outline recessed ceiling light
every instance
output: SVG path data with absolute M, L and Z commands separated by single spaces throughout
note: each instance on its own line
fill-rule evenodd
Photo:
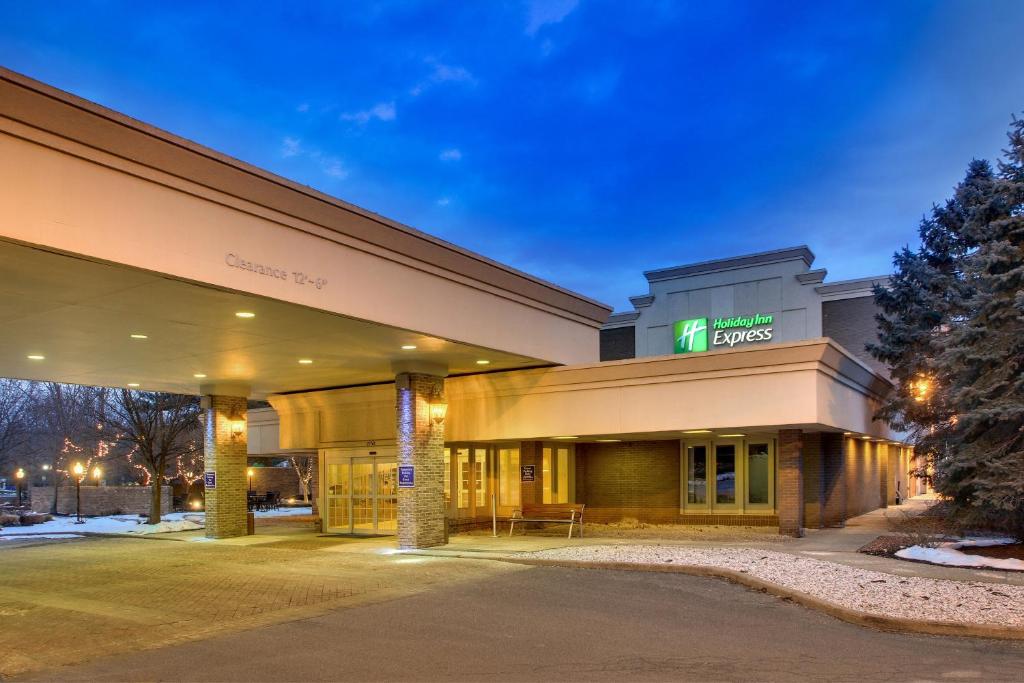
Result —
M 240 311 L 235 313 L 235 316 L 239 318 L 249 319 L 255 317 L 255 313 L 248 311 Z
M 299 359 L 297 363 L 307 365 L 314 363 L 312 359 L 304 358 L 303 359 Z
M 557 440 L 574 440 L 580 438 L 576 436 L 555 436 L 557 437 L 552 437 L 552 439 Z
M 862 440 L 871 440 L 871 437 L 866 435 L 864 436 L 858 437 Z
M 476 364 L 481 365 L 486 365 L 490 364 L 491 360 L 481 359 L 476 361 Z
M 738 438 L 743 437 L 746 435 L 741 433 L 736 433 L 734 434 L 721 434 L 720 437 L 723 438 Z
M 138 383 L 127 383 L 127 386 L 133 388 L 139 387 L 141 385 Z
M 40 361 L 45 360 L 45 356 L 40 354 L 31 354 L 27 355 L 28 360 Z
M 687 434 L 707 434 L 711 433 L 711 430 L 703 429 L 699 429 L 695 430 L 683 430 L 682 433 Z
M 193 377 L 198 379 L 202 379 L 207 377 L 207 375 L 203 373 L 194 373 Z
M 601 443 L 608 443 L 619 442 L 622 440 L 618 439 L 597 439 L 594 441 Z
M 412 344 L 405 344 L 407 345 L 402 345 L 401 348 L 403 350 L 413 350 L 417 349 L 417 346 Z
M 135 333 L 131 334 L 130 333 L 130 338 L 138 340 L 141 340 L 148 339 L 148 335 L 144 334 Z

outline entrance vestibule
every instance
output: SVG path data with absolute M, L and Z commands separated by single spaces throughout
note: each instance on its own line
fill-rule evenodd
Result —
M 321 480 L 325 482 L 325 502 L 323 516 L 323 532 L 359 534 L 395 534 L 397 530 L 397 456 L 395 447 L 365 447 L 360 448 L 326 449 L 321 452 Z

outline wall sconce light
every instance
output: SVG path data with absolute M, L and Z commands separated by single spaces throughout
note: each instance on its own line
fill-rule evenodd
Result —
M 230 426 L 230 430 L 233 437 L 240 437 L 245 432 L 246 426 L 246 422 L 244 418 L 236 413 L 233 413 L 229 418 Z
M 437 398 L 430 403 L 430 416 L 433 422 L 438 425 L 442 424 L 445 420 L 447 415 L 448 405 L 443 399 Z

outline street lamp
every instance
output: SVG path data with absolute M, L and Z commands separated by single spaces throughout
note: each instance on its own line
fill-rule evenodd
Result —
M 103 473 L 100 467 L 96 466 L 92 471 L 92 475 L 95 481 L 97 486 L 98 486 L 101 479 Z
M 249 486 L 249 492 L 251 495 L 253 488 L 252 489 L 253 482 L 254 471 L 251 467 L 247 469 L 247 473 Z
M 19 507 L 23 505 L 24 501 L 24 484 L 23 482 L 25 475 L 24 469 L 19 467 L 14 474 L 17 482 L 18 502 Z
M 73 466 L 72 470 L 75 476 L 76 490 L 76 519 L 75 524 L 83 524 L 84 522 L 81 515 L 81 505 L 80 486 L 85 473 L 85 468 L 80 462 L 76 462 Z

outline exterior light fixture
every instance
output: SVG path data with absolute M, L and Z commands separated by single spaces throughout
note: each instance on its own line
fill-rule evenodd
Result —
M 76 519 L 75 524 L 80 524 L 84 523 L 81 514 L 81 499 L 80 488 L 85 472 L 85 468 L 81 462 L 77 462 L 72 466 L 72 471 L 75 475 L 76 497 Z
M 143 340 L 148 339 L 148 335 L 144 334 L 134 333 L 129 335 L 131 339 L 139 340 Z
M 417 345 L 412 344 L 401 345 L 401 349 L 406 351 L 413 350 L 417 349 Z
M 430 411 L 430 417 L 435 424 L 440 425 L 445 421 L 448 409 L 448 403 L 444 399 L 436 398 L 431 402 L 429 407 Z
M 872 437 L 865 435 L 858 438 L 865 441 L 870 441 Z
M 15 478 L 19 480 L 21 480 L 25 477 L 25 472 L 23 468 L 18 468 L 15 473 Z
M 712 430 L 704 429 L 698 429 L 694 430 L 683 430 L 682 433 L 687 434 L 708 434 L 712 433 Z
M 305 358 L 297 360 L 299 364 L 301 364 L 305 365 L 309 365 L 313 363 L 312 359 Z
M 720 437 L 723 438 L 741 438 L 747 436 L 744 434 L 740 433 L 737 433 L 733 434 L 721 434 Z
M 27 354 L 27 359 L 35 361 L 40 361 L 45 360 L 45 356 L 41 354 L 29 354 L 28 356 Z
M 230 428 L 232 436 L 237 437 L 241 436 L 245 430 L 246 424 L 245 420 L 237 416 L 235 416 L 230 419 Z
M 481 365 L 486 365 L 490 364 L 491 360 L 482 359 L 476 360 L 476 364 Z
M 93 479 L 98 483 L 101 478 L 103 473 L 101 468 L 99 466 L 95 466 L 92 472 Z
M 235 313 L 236 317 L 244 319 L 249 319 L 254 318 L 256 314 L 250 311 L 239 311 Z
M 191 504 L 191 508 L 194 510 L 198 510 L 201 509 L 201 502 L 198 500 L 193 500 Z
M 574 440 L 580 438 L 577 436 L 554 436 L 556 437 L 552 437 L 552 439 L 557 440 Z
M 138 383 L 128 383 L 127 386 L 131 388 L 136 388 L 140 386 L 140 384 Z
M 619 442 L 622 440 L 620 439 L 596 439 L 595 441 L 599 443 L 610 443 Z
M 24 486 L 23 482 L 25 475 L 25 470 L 19 467 L 15 473 L 18 503 L 19 507 L 24 504 Z
M 49 464 L 44 464 L 43 463 L 42 468 L 44 471 L 49 471 L 51 467 Z
M 247 474 L 249 490 L 249 493 L 252 494 L 253 489 L 253 485 L 254 469 L 250 466 L 247 470 Z

